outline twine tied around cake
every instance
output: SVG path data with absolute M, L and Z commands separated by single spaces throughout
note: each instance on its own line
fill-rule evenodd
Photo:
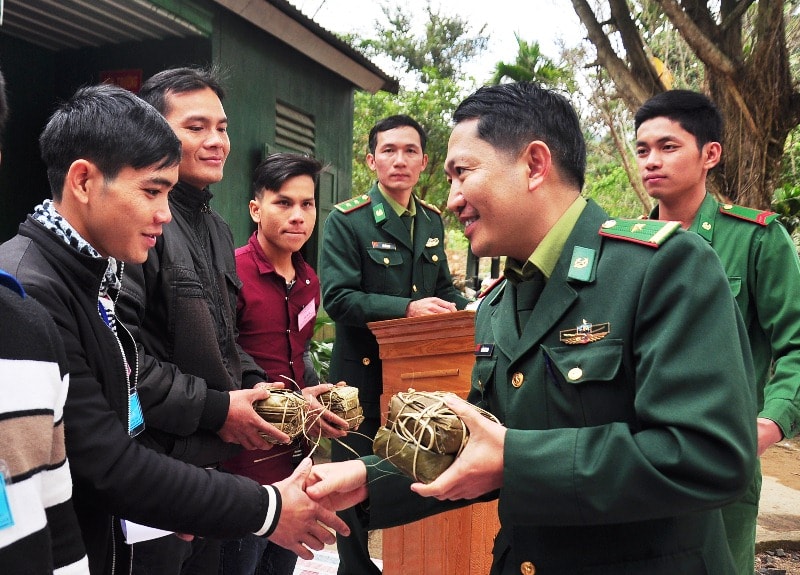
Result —
M 318 426 L 319 434 L 312 438 L 307 430 L 311 430 L 326 410 L 347 421 L 347 431 L 355 430 L 363 420 L 363 411 L 359 403 L 357 388 L 341 385 L 337 385 L 316 397 L 322 409 L 315 407 L 298 391 L 290 389 L 270 389 L 270 394 L 268 398 L 257 401 L 253 404 L 254 409 L 261 418 L 289 436 L 289 443 L 293 443 L 302 437 L 312 444 L 312 454 L 322 437 L 322 430 Z M 265 433 L 259 433 L 270 444 L 284 444 Z M 297 387 L 297 383 L 286 377 L 293 384 Z
M 375 455 L 388 460 L 407 475 L 417 481 L 430 483 L 449 467 L 468 443 L 469 431 L 462 421 L 444 402 L 445 392 L 418 392 L 412 389 L 394 395 L 390 401 L 386 424 L 378 430 L 373 445 Z M 483 416 L 498 423 L 497 418 L 490 413 L 473 405 Z

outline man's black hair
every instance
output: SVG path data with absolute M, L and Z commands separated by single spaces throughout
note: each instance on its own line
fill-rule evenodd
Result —
M 311 177 L 316 183 L 323 166 L 318 160 L 312 157 L 295 153 L 273 153 L 260 162 L 254 172 L 253 183 L 253 193 L 255 198 L 261 198 L 265 191 L 277 192 L 287 180 L 297 176 L 306 175 Z
M 687 132 L 695 137 L 699 150 L 708 142 L 722 142 L 723 120 L 718 109 L 711 99 L 701 93 L 689 90 L 670 90 L 655 95 L 642 105 L 637 111 L 634 118 L 636 132 L 642 123 L 655 118 L 663 117 L 676 122 Z
M 151 106 L 126 89 L 108 84 L 79 88 L 70 99 L 62 104 L 50 118 L 39 139 L 42 158 L 46 166 L 53 200 L 60 201 L 67 173 L 72 163 L 80 158 L 95 163 L 106 179 L 113 180 L 124 166 L 139 169 L 151 166 L 162 168 L 179 164 L 181 157 L 180 141 L 162 115 Z
M 167 95 L 169 93 L 179 94 L 193 92 L 209 88 L 217 95 L 220 101 L 224 100 L 225 94 L 221 81 L 219 71 L 214 67 L 201 68 L 197 67 L 182 67 L 164 70 L 154 75 L 144 82 L 139 92 L 139 97 L 149 103 L 165 116 L 169 113 Z
M 424 154 L 427 141 L 427 134 L 421 125 L 415 120 L 407 115 L 400 114 L 387 117 L 377 122 L 371 129 L 369 135 L 369 152 L 374 155 L 376 150 L 378 133 L 401 127 L 412 127 L 418 132 L 422 151 Z
M 519 154 L 531 141 L 540 140 L 547 145 L 552 155 L 553 161 L 563 176 L 582 189 L 584 183 L 586 164 L 586 145 L 576 112 L 567 99 L 554 91 L 546 89 L 534 82 L 520 82 L 481 87 L 458 106 L 453 116 L 455 123 L 478 118 L 478 136 L 494 147 L 510 154 Z

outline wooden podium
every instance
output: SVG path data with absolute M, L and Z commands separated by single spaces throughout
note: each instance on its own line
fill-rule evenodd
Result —
M 379 344 L 383 375 L 383 392 L 381 404 L 385 414 L 391 395 L 413 388 L 418 391 L 449 391 L 465 398 L 469 390 L 474 357 L 474 311 L 459 311 L 454 313 L 372 322 L 367 325 L 375 335 Z M 403 526 L 383 530 L 383 575 L 442 575 L 455 574 L 485 575 L 491 568 L 493 539 L 499 528 L 496 502 L 475 504 L 461 509 L 443 513 Z

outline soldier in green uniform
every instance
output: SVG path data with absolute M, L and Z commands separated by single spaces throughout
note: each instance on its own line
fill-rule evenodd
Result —
M 651 218 L 680 221 L 684 228 L 701 236 L 718 254 L 726 271 L 732 293 L 744 319 L 752 351 L 756 375 L 758 404 L 757 427 L 759 456 L 770 446 L 784 438 L 794 437 L 800 429 L 800 297 L 800 263 L 795 246 L 774 213 L 719 202 L 706 192 L 706 174 L 719 163 L 721 156 L 722 119 L 715 105 L 703 94 L 685 90 L 672 90 L 657 95 L 645 103 L 634 116 L 637 131 L 636 152 L 640 173 L 647 193 L 659 201 Z M 756 525 L 762 475 L 757 471 L 747 493 L 740 499 L 722 509 L 730 546 L 737 564 L 736 574 L 753 575 Z
M 372 440 L 380 423 L 380 396 L 382 392 L 382 368 L 376 339 L 366 324 L 375 321 L 449 312 L 464 308 L 469 301 L 454 288 L 446 258 L 442 222 L 439 210 L 414 196 L 413 189 L 427 164 L 425 150 L 426 134 L 418 122 L 406 115 L 394 115 L 379 121 L 370 131 L 367 164 L 377 175 L 377 181 L 368 193 L 338 204 L 325 223 L 320 263 L 323 303 L 325 310 L 335 322 L 335 338 L 330 369 L 331 381 L 343 380 L 358 389 L 365 419 L 356 433 L 349 434 L 343 441 L 347 448 L 335 441 L 331 450 L 333 461 L 351 460 L 354 451 L 360 455 L 372 454 Z M 369 559 L 366 531 L 353 529 L 350 536 L 336 540 L 340 558 L 339 574 L 367 575 L 381 572 Z M 349 512 L 341 514 L 349 524 Z
M 494 542 L 492 575 L 620 575 L 731 574 L 734 564 L 726 542 L 720 507 L 742 496 L 754 472 L 756 447 L 754 374 L 745 328 L 732 298 L 720 296 L 728 283 L 718 257 L 702 238 L 680 230 L 677 222 L 611 219 L 598 205 L 581 197 L 585 167 L 585 145 L 577 116 L 565 97 L 529 82 L 482 87 L 457 107 L 445 168 L 451 185 L 448 207 L 458 215 L 476 256 L 507 255 L 506 280 L 483 297 L 476 316 L 476 354 L 469 401 L 491 411 L 502 423 L 493 423 L 453 396 L 447 402 L 471 431 L 468 443 L 452 465 L 431 484 L 412 484 L 389 465 L 374 458 L 315 466 L 306 489 L 310 497 L 348 503 L 368 497 L 368 505 L 358 507 L 367 527 L 390 527 L 479 498 L 497 498 L 501 529 Z

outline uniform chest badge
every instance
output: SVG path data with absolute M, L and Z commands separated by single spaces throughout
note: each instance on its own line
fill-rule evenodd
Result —
M 597 324 L 589 323 L 584 319 L 580 325 L 573 329 L 564 330 L 560 331 L 560 342 L 569 345 L 579 345 L 591 343 L 600 340 L 610 333 L 610 323 L 606 322 Z
M 426 247 L 434 247 L 438 245 L 439 245 L 440 241 L 438 237 L 431 237 L 427 239 L 425 248 Z

